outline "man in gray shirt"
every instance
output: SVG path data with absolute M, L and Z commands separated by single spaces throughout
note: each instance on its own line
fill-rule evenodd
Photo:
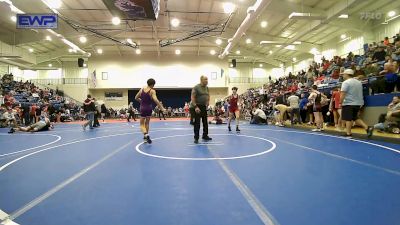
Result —
M 288 101 L 289 105 L 292 109 L 291 113 L 291 123 L 293 126 L 294 122 L 294 115 L 296 114 L 297 119 L 298 123 L 302 123 L 300 114 L 299 103 L 299 98 L 296 94 L 295 96 L 295 92 L 292 92 L 291 96 L 289 98 L 288 96 Z
M 205 76 L 201 76 L 200 80 L 200 84 L 198 84 L 192 89 L 191 96 L 191 107 L 195 113 L 194 114 L 194 143 L 198 143 L 200 127 L 200 119 L 202 120 L 203 126 L 203 134 L 202 139 L 208 141 L 213 140 L 208 135 L 207 106 L 208 108 L 210 98 L 209 93 L 208 86 L 207 88 L 208 82 L 208 78 Z
M 360 108 L 364 105 L 363 94 L 363 90 L 362 83 L 358 80 L 354 78 L 354 71 L 351 69 L 346 69 L 342 74 L 345 81 L 342 84 L 340 97 L 342 108 L 342 120 L 345 121 L 346 127 L 346 132 L 345 137 L 351 137 L 351 129 L 354 121 L 358 125 L 364 128 L 367 132 L 368 138 L 372 136 L 373 128 L 366 125 L 364 121 L 359 118 L 359 112 Z

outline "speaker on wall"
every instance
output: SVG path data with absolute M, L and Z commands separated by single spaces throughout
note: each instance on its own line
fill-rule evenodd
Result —
M 236 59 L 232 59 L 232 67 L 235 68 L 236 68 Z
M 78 58 L 78 67 L 83 67 L 84 63 L 84 59 L 82 58 Z

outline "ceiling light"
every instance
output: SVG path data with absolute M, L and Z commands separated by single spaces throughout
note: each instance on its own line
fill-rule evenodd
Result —
M 176 48 L 175 53 L 176 55 L 180 55 L 181 54 L 181 50 L 177 49 Z
M 310 51 L 310 53 L 315 54 L 313 55 L 319 54 L 319 53 L 318 49 L 314 48 L 313 47 Z
M 48 63 L 48 67 L 52 67 L 52 66 L 51 62 L 49 65 Z
M 237 50 L 236 53 L 238 55 L 241 53 L 240 50 Z
M 303 42 L 299 41 L 295 41 L 296 42 L 292 42 L 294 43 L 292 44 L 299 45 Z
M 283 45 L 275 45 L 275 47 L 279 48 L 280 47 Z
M 112 23 L 115 25 L 119 25 L 121 21 L 119 17 L 113 17 L 112 19 Z
M 293 60 L 294 62 L 298 60 L 294 57 Z
M 72 49 L 72 52 L 77 53 L 77 49 Z
M 27 50 L 32 53 L 33 51 L 34 53 L 34 49 L 30 48 Z
M 126 39 L 127 43 L 132 44 L 133 44 L 133 42 L 131 38 L 128 38 Z
M 135 53 L 139 55 L 140 53 L 141 55 L 141 49 L 137 49 L 136 48 Z
M 214 50 L 210 50 L 210 54 L 213 55 L 217 54 L 216 53 L 216 51 Z
M 284 66 L 283 63 L 280 63 L 280 67 L 283 67 Z
M 46 36 L 46 40 L 48 41 L 52 41 L 52 40 L 51 36 Z
M 343 19 L 348 19 L 349 17 L 349 15 L 347 14 L 340 14 L 342 15 L 338 16 L 338 18 Z
M 253 41 L 249 38 L 247 39 L 246 40 L 246 44 L 249 44 Z
M 388 11 L 388 16 L 391 17 L 395 16 L 396 14 L 396 12 L 394 11 L 390 11 L 389 13 Z
M 87 67 L 87 64 L 85 63 L 84 62 L 83 67 Z
M 223 8 L 225 13 L 233 13 L 236 7 L 233 3 L 229 2 L 225 2 L 224 4 L 223 2 Z
M 259 67 L 262 68 L 263 66 L 263 64 L 259 64 Z
M 18 21 L 17 20 L 16 16 L 11 16 L 11 20 L 14 22 Z
M 284 48 L 290 50 L 295 50 L 295 46 L 293 45 L 289 45 Z
M 100 54 L 104 53 L 103 52 L 103 50 L 101 49 L 97 49 L 97 53 Z
M 81 36 L 79 39 L 81 43 L 86 43 L 87 42 L 87 38 L 85 36 Z
M 174 27 L 178 27 L 180 24 L 180 20 L 176 18 L 173 18 L 171 21 L 171 25 Z
M 347 37 L 346 34 L 342 34 L 340 37 L 341 39 L 345 39 Z
M 233 64 L 231 62 L 230 65 L 231 69 L 233 66 Z
M 222 44 L 222 40 L 218 38 L 217 40 L 216 38 L 216 43 L 217 45 L 221 45 Z
M 270 49 L 269 54 L 272 54 L 274 52 L 271 50 Z
M 68 52 L 71 53 L 73 52 L 73 49 L 69 48 L 71 49 L 68 49 Z
M 52 9 L 56 9 L 60 8 L 62 4 L 61 0 L 42 0 L 48 7 Z
M 261 23 L 261 27 L 264 28 L 266 28 L 268 24 L 267 21 L 262 21 Z

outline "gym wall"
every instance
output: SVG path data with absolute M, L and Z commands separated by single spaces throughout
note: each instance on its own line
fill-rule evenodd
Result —
M 90 58 L 89 69 L 89 74 L 96 70 L 97 78 L 96 88 L 140 88 L 146 85 L 147 79 L 152 78 L 156 80 L 156 88 L 191 88 L 198 83 L 201 75 L 205 75 L 209 77 L 209 87 L 226 87 L 226 77 L 227 65 L 226 61 L 220 60 L 216 57 L 215 58 L 205 57 L 197 57 L 181 55 L 177 56 L 173 55 L 161 58 L 145 56 L 140 56 L 118 57 L 94 57 Z M 108 73 L 108 80 L 102 80 L 102 72 Z M 224 72 L 220 73 L 222 69 Z

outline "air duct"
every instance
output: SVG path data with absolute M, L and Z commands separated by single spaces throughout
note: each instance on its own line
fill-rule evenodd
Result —
M 317 14 L 307 13 L 303 13 L 293 12 L 289 15 L 289 19 L 304 20 L 322 20 L 326 19 L 326 16 L 322 16 Z
M 233 36 L 228 43 L 228 44 L 223 52 L 220 56 L 218 57 L 222 59 L 227 56 L 234 46 L 238 43 L 240 39 L 251 26 L 255 21 L 257 18 L 263 11 L 272 1 L 273 0 L 257 0 L 255 4 L 252 6 L 248 8 L 246 17 Z

